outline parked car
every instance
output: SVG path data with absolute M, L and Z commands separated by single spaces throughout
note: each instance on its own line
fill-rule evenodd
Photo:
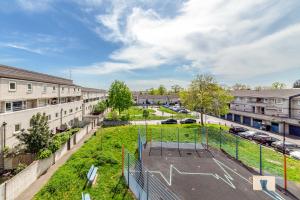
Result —
M 229 132 L 237 135 L 238 133 L 247 131 L 249 130 L 243 127 L 235 126 L 234 126 L 230 128 L 229 131 Z
M 239 131 L 238 135 L 244 138 L 249 139 L 253 139 L 251 138 L 255 135 L 256 131 L 254 131 L 248 130 L 250 131 L 240 132 Z
M 253 135 L 252 140 L 259 141 L 261 137 L 266 136 L 270 136 L 266 133 L 261 132 L 257 132 Z
M 300 160 L 300 149 L 296 149 L 298 150 L 294 150 L 290 152 L 290 156 L 298 160 Z
M 189 124 L 196 123 L 196 120 L 194 119 L 187 118 L 182 120 L 179 122 L 182 124 Z
M 177 112 L 179 113 L 188 114 L 189 113 L 186 109 L 182 109 Z
M 293 151 L 298 149 L 299 147 L 298 145 L 293 143 L 287 142 L 285 142 L 285 150 L 286 154 L 288 154 Z M 279 141 L 272 143 L 271 147 L 272 145 L 274 148 L 280 152 L 283 152 L 284 150 L 284 148 L 283 141 Z
M 160 124 L 177 124 L 177 120 L 173 119 L 168 119 L 160 122 L 162 123 Z
M 261 144 L 268 145 L 266 146 L 271 146 L 272 143 L 279 141 L 279 139 L 272 137 L 266 134 L 257 134 L 253 136 L 253 140 L 254 140 Z

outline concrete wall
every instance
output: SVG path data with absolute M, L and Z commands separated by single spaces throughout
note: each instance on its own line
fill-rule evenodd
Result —
M 35 161 L 28 166 L 21 172 L 12 178 L 8 180 L 0 185 L 0 200 L 12 200 L 16 198 L 17 197 L 28 188 L 31 184 L 43 174 L 57 161 L 64 155 L 68 152 L 67 145 L 67 141 L 58 151 L 53 154 L 48 158 L 41 160 L 39 160 Z M 78 143 L 87 133 L 87 131 L 91 131 L 92 129 L 92 125 L 90 124 L 85 127 L 82 128 L 76 135 L 71 138 L 76 137 L 76 143 Z

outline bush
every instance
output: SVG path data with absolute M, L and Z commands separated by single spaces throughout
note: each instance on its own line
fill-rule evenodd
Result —
M 111 116 L 112 120 L 117 121 L 118 119 L 118 113 L 116 111 L 112 111 L 111 114 Z
M 61 141 L 59 139 L 56 139 L 52 140 L 49 146 L 49 148 L 53 154 L 55 152 L 61 147 Z
M 120 121 L 129 121 L 130 117 L 131 116 L 127 113 L 128 114 L 122 115 L 120 119 L 122 120 Z
M 52 152 L 50 149 L 43 149 L 39 151 L 38 154 L 38 159 L 43 159 L 47 158 L 51 156 Z
M 19 173 L 27 167 L 27 165 L 22 163 L 19 163 L 17 167 L 14 171 L 13 174 L 15 175 Z

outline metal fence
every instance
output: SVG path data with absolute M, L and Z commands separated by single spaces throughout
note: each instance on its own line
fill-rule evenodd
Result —
M 127 184 L 131 191 L 133 192 L 137 199 L 142 200 L 179 200 L 180 198 L 174 193 L 159 179 L 154 175 L 145 167 L 143 165 L 141 161 L 135 158 L 135 156 L 130 153 L 125 149 L 124 156 L 124 176 Z
M 299 186 L 300 182 L 300 161 L 279 152 L 270 147 L 265 146 L 257 143 L 253 141 L 239 137 L 228 132 L 212 126 L 206 128 L 208 138 L 207 142 L 208 146 L 220 149 L 228 154 L 235 159 L 241 162 L 255 171 L 261 175 L 271 175 L 276 177 L 276 184 L 283 188 L 287 190 L 299 198 L 300 196 Z M 284 164 L 284 157 L 286 157 L 286 164 Z

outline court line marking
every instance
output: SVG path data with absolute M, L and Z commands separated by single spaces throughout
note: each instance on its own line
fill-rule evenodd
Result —
M 225 169 L 225 168 L 235 174 L 248 183 L 252 185 L 252 182 L 247 179 L 240 174 L 229 167 L 220 161 L 214 158 L 213 157 L 214 162 L 221 168 L 224 173 L 224 175 L 225 179 L 216 173 L 194 173 L 181 171 L 171 164 L 170 167 L 169 180 L 163 175 L 161 171 L 149 171 L 149 172 L 158 174 L 164 179 L 166 183 L 170 186 L 172 185 L 172 181 L 173 169 L 179 173 L 179 174 L 186 175 L 194 175 L 211 176 L 218 180 L 220 180 L 229 185 L 231 188 L 236 189 L 235 185 L 231 182 L 235 180 L 233 178 Z M 281 200 L 285 200 L 284 199 L 281 195 L 276 192 L 273 192 L 271 193 L 267 191 L 264 190 L 262 191 L 273 199 Z

